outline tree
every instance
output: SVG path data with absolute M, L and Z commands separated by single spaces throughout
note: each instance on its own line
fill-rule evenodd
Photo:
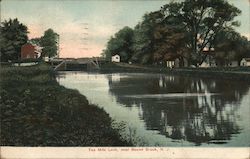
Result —
M 33 38 L 29 40 L 31 43 L 36 45 L 39 46 L 41 45 L 41 38 L 39 37 L 35 38 Z
M 154 60 L 159 61 L 159 60 L 163 62 L 172 58 L 179 58 L 180 62 L 184 64 L 184 59 L 189 60 L 190 60 L 190 51 L 188 45 L 188 39 L 189 35 L 185 30 L 185 25 L 180 17 L 179 12 L 181 5 L 178 3 L 170 3 L 170 4 L 163 6 L 166 8 L 163 8 L 157 13 L 161 15 L 159 17 L 158 15 L 158 20 L 159 22 L 155 30 L 154 36 L 156 40 L 156 49 L 154 53 Z M 168 10 L 168 13 L 166 13 L 166 10 Z
M 182 61 L 187 60 L 189 65 L 193 65 L 197 66 L 201 65 L 206 58 L 207 54 L 204 54 L 204 50 L 207 49 L 209 53 L 213 47 L 214 50 L 216 38 L 222 31 L 232 30 L 240 24 L 233 19 L 241 13 L 239 9 L 230 4 L 225 0 L 185 0 L 181 2 L 172 2 L 163 6 L 160 10 L 148 13 L 143 16 L 142 22 L 138 23 L 134 29 L 134 33 L 132 45 L 133 50 L 132 61 L 144 64 L 162 63 L 164 61 L 172 57 L 178 58 Z M 107 48 L 106 53 L 111 55 L 113 51 L 115 51 L 122 46 L 122 43 L 114 37 L 110 39 Z
M 143 21 L 136 25 L 136 26 L 134 30 L 134 35 L 133 46 L 134 54 L 132 58 L 132 61 L 137 62 L 143 64 L 151 64 L 154 62 L 153 58 L 153 54 L 156 48 L 156 41 L 155 34 L 156 26 L 158 25 L 157 20 L 158 20 L 158 16 L 162 16 L 156 12 L 152 12 L 147 14 L 146 13 L 143 17 Z
M 179 17 L 172 14 L 166 16 L 162 10 L 157 11 L 147 14 L 145 14 L 142 22 L 138 24 L 135 28 L 134 49 L 135 54 L 132 59 L 143 64 L 159 64 L 157 63 L 163 64 L 165 60 L 172 58 L 179 58 L 182 62 L 184 58 L 188 58 L 187 54 L 188 52 L 186 45 L 187 34 L 184 30 L 184 26 L 182 22 Z M 172 10 L 171 14 L 174 8 L 178 8 L 177 3 L 173 3 L 167 7 Z M 178 12 L 178 9 L 175 10 Z
M 123 62 L 128 62 L 130 58 L 131 58 L 133 53 L 132 46 L 132 41 L 134 34 L 133 29 L 132 29 L 128 27 L 125 27 L 119 31 L 115 34 L 115 37 L 111 37 L 107 44 L 107 46 L 106 50 L 104 50 L 105 55 L 106 59 L 110 60 L 112 56 L 116 54 L 120 55 L 122 63 Z
M 43 36 L 41 37 L 40 44 L 42 48 L 42 56 L 45 57 L 53 57 L 57 55 L 58 45 L 58 39 L 59 35 L 51 29 L 49 29 L 45 31 Z
M 16 60 L 18 60 L 20 57 L 21 50 L 21 46 L 27 42 L 28 38 L 27 33 L 28 35 L 28 31 L 27 26 L 26 26 L 18 21 L 18 19 L 9 19 L 7 22 L 5 19 L 5 21 L 1 23 L 0 30 L 1 35 L 0 40 L 0 44 L 1 52 L 0 57 L 1 61 Z
M 243 57 L 247 57 L 250 52 L 250 46 L 249 42 L 246 37 L 242 36 L 238 33 L 233 30 L 224 30 L 220 32 L 219 32 L 215 39 L 215 43 L 214 47 L 216 51 L 215 52 L 215 58 L 218 64 L 222 66 L 230 62 L 235 60 L 239 62 L 240 64 L 240 62 Z
M 222 30 L 226 28 L 231 28 L 240 24 L 236 21 L 233 21 L 235 17 L 239 15 L 242 12 L 238 9 L 224 0 L 185 0 L 184 2 L 178 3 L 173 3 L 179 8 L 177 13 L 176 10 L 169 8 L 169 4 L 162 7 L 162 10 L 166 16 L 172 14 L 178 16 L 182 21 L 185 25 L 185 31 L 190 34 L 189 44 L 192 51 L 191 54 L 192 63 L 198 66 L 204 61 L 205 57 L 202 52 L 204 48 L 209 48 L 209 51 L 213 47 L 215 36 Z

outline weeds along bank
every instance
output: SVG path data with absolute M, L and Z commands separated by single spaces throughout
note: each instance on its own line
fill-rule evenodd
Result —
M 18 67 L 2 66 L 0 70 L 1 75 L 0 80 L 0 90 L 1 100 L 0 104 L 1 112 L 1 145 L 4 146 L 121 146 L 128 145 L 128 142 L 122 140 L 117 130 L 111 127 L 112 120 L 106 112 L 94 105 L 90 105 L 85 97 L 74 90 L 67 89 L 57 83 L 54 72 L 46 65 L 37 65 L 39 66 L 25 67 Z
M 123 72 L 130 73 L 157 73 L 173 75 L 177 75 L 189 77 L 190 75 L 191 77 L 214 78 L 226 79 L 239 80 L 250 81 L 250 67 L 221 67 L 201 68 L 193 68 L 189 67 L 183 68 L 175 68 L 171 69 L 166 67 L 149 65 L 136 65 L 132 64 L 132 65 L 124 63 L 108 63 L 101 66 L 100 71 L 102 73 L 119 73 Z

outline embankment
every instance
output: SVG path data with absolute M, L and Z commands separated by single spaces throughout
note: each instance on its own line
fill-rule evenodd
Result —
M 171 69 L 166 67 L 153 66 L 135 65 L 131 65 L 123 63 L 109 63 L 102 65 L 100 71 L 102 73 L 119 73 L 123 72 L 130 73 L 160 73 L 174 75 L 197 77 L 213 78 L 230 79 L 239 80 L 250 81 L 250 67 L 226 67 L 206 68 L 175 68 Z
M 22 67 L 18 67 L 2 66 L 0 70 L 1 75 L 0 80 L 0 90 L 1 100 L 0 104 L 1 112 L 1 146 L 125 146 L 129 145 L 126 141 L 122 140 L 117 129 L 112 128 L 112 120 L 106 112 L 94 105 L 89 104 L 86 98 L 77 91 L 64 88 L 57 83 L 54 73 L 48 65 L 39 65 L 38 66 Z

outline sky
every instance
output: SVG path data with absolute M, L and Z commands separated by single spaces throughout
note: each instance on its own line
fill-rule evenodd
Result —
M 71 57 L 75 58 L 99 56 L 105 48 L 107 42 L 113 34 L 125 26 L 134 27 L 138 22 L 142 20 L 142 17 L 145 13 L 158 10 L 165 4 L 170 2 L 170 0 L 2 0 L 1 5 L 1 20 L 7 20 L 10 18 L 18 18 L 21 23 L 27 25 L 29 32 L 29 38 L 41 37 L 46 29 L 51 28 L 60 35 L 60 57 Z M 241 23 L 240 27 L 235 29 L 250 40 L 250 0 L 227 0 L 232 4 L 240 9 L 242 12 L 240 16 L 236 18 Z

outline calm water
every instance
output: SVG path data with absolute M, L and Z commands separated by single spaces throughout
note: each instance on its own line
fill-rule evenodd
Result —
M 216 146 L 220 147 L 229 146 L 249 146 L 250 140 L 250 84 L 245 82 L 215 79 L 206 79 L 192 78 L 159 74 L 118 73 L 114 74 L 91 74 L 83 72 L 61 72 L 57 79 L 60 84 L 68 88 L 75 89 L 87 97 L 90 102 L 97 105 L 102 108 L 118 123 L 125 128 L 121 135 L 131 140 L 138 146 Z

